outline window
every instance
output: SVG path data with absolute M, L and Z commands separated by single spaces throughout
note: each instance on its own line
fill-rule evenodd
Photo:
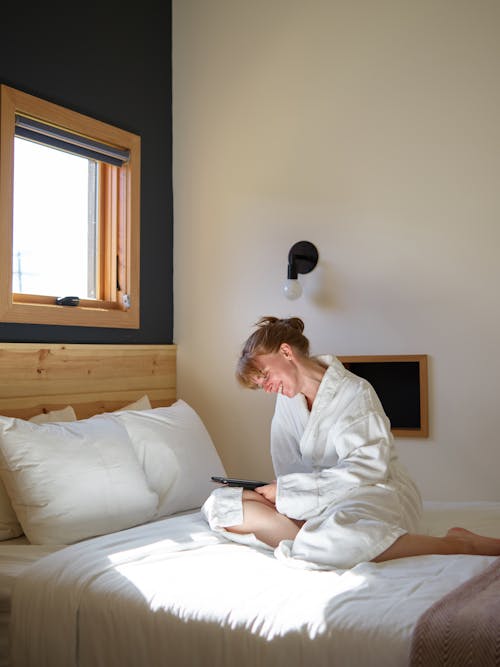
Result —
M 0 150 L 0 321 L 67 325 L 139 328 L 139 236 L 140 190 L 140 140 L 138 136 L 3 85 L 1 89 Z M 68 302 L 72 305 L 60 305 L 58 298 L 79 297 Z

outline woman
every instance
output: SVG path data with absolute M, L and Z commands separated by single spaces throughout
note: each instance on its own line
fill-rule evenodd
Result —
M 300 318 L 279 319 L 275 317 L 263 317 L 245 343 L 237 367 L 237 378 L 243 386 L 277 394 L 271 430 L 271 452 L 276 480 L 253 491 L 223 487 L 213 492 L 202 509 L 213 529 L 224 532 L 231 539 L 273 547 L 277 557 L 289 560 L 289 564 L 325 569 L 336 568 L 346 569 L 364 561 L 383 561 L 402 557 L 429 554 L 471 554 L 500 555 L 500 539 L 480 536 L 460 528 L 453 528 L 442 538 L 417 533 L 421 512 L 421 501 L 418 489 L 398 461 L 389 422 L 371 385 L 363 379 L 351 373 L 333 356 L 310 357 L 309 342 L 303 333 L 304 325 Z

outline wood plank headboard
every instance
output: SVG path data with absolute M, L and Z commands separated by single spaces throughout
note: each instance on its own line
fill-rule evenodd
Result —
M 0 343 L 0 414 L 27 419 L 36 414 L 72 405 L 79 420 L 99 413 L 116 410 L 146 394 L 154 407 L 172 404 L 176 399 L 176 345 L 68 344 L 28 343 Z

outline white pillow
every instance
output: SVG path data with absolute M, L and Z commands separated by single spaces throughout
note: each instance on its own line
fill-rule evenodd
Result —
M 29 421 L 37 424 L 56 422 L 67 422 L 76 421 L 77 417 L 74 408 L 69 405 L 64 408 L 33 416 Z M 142 410 L 151 409 L 151 404 L 148 396 L 145 395 L 120 409 L 121 410 Z
M 125 428 L 114 418 L 104 415 L 99 415 L 88 419 L 67 423 L 37 424 L 18 419 L 0 417 L 0 473 L 15 512 L 28 539 L 34 544 L 69 544 L 89 537 L 116 531 L 149 521 L 155 514 L 159 497 L 150 490 Z
M 178 512 L 200 507 L 214 488 L 218 486 L 211 481 L 211 475 L 225 476 L 224 468 L 207 430 L 197 413 L 185 401 L 179 400 L 173 405 L 140 412 L 118 412 L 114 414 L 125 426 L 142 464 L 149 484 L 159 495 L 159 502 L 157 516 L 165 516 Z M 166 471 L 172 470 L 175 462 L 175 473 L 171 479 Z
M 0 479 L 0 541 L 6 540 L 20 536 L 23 532 L 12 506 L 2 481 Z M 75 412 L 71 406 L 67 406 L 59 410 L 50 411 L 33 417 L 28 420 L 35 423 L 42 423 L 54 421 L 72 421 L 76 419 Z
M 152 408 L 149 397 L 145 394 L 144 396 L 120 409 L 121 410 L 146 410 Z
M 8 540 L 12 538 L 18 537 L 23 534 L 23 530 L 12 507 L 12 506 L 4 485 L 0 480 L 0 541 Z
M 14 511 L 2 481 L 0 479 L 0 542 L 6 540 L 22 535 L 23 531 Z M 36 415 L 29 419 L 30 422 L 41 424 L 55 422 L 69 422 L 76 421 L 77 417 L 74 408 L 68 405 L 64 408 L 43 413 Z M 151 409 L 151 404 L 148 396 L 144 395 L 136 401 L 126 406 L 120 410 L 140 410 Z
M 73 407 L 68 405 L 64 408 L 57 410 L 49 411 L 49 412 L 36 415 L 29 419 L 30 422 L 41 424 L 43 423 L 56 422 L 68 422 L 76 420 L 76 415 Z

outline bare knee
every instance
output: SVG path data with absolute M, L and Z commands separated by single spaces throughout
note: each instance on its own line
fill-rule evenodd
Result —
M 226 530 L 239 534 L 244 534 L 253 533 L 258 539 L 272 547 L 276 547 L 282 539 L 294 539 L 300 528 L 293 520 L 278 512 L 272 504 L 268 503 L 264 503 L 259 500 L 249 499 L 243 499 L 243 520 L 242 524 L 226 527 Z

